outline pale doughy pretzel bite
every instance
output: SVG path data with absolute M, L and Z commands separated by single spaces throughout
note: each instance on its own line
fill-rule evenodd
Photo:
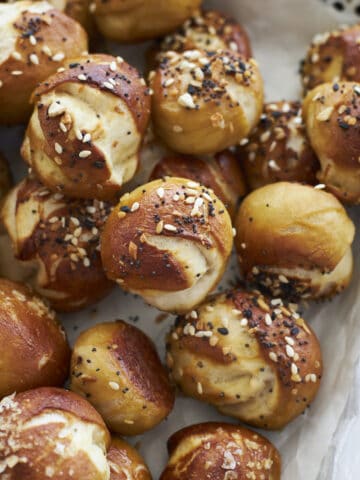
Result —
M 167 338 L 167 363 L 176 382 L 186 394 L 215 406 L 220 412 L 234 417 L 252 425 L 268 429 L 279 429 L 301 414 L 313 400 L 319 388 L 322 369 L 320 345 L 312 330 L 292 307 L 285 307 L 281 299 L 271 299 L 263 296 L 258 292 L 238 289 L 214 297 L 186 316 L 179 317 Z
M 325 298 L 340 292 L 349 284 L 352 274 L 353 260 L 351 248 L 355 231 L 354 225 L 341 204 L 333 195 L 319 189 L 294 183 L 277 182 L 253 191 L 241 204 L 236 222 L 237 237 L 235 241 L 241 269 L 247 281 L 274 295 L 292 299 L 307 298 Z

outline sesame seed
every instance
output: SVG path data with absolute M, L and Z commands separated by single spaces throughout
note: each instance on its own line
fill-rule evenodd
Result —
M 64 113 L 65 111 L 65 106 L 62 105 L 56 102 L 52 102 L 48 108 L 48 116 L 51 118 L 58 116 Z
M 200 186 L 201 185 L 197 182 L 192 181 L 188 181 L 186 185 L 188 186 L 186 187 L 192 188 L 196 188 Z
M 159 234 L 163 231 L 164 225 L 164 223 L 161 219 L 161 221 L 157 223 L 156 228 L 156 233 Z
M 197 391 L 199 395 L 202 395 L 203 393 L 203 388 L 201 383 L 199 381 L 197 384 Z
M 294 339 L 288 336 L 285 336 L 285 340 L 287 343 L 288 344 L 292 346 L 296 345 L 295 344 L 295 343 Z
M 279 275 L 279 280 L 280 282 L 285 284 L 289 283 L 289 280 L 283 275 Z
M 63 149 L 62 147 L 59 143 L 55 142 L 54 148 L 55 148 L 56 153 L 61 154 L 63 153 Z
M 291 346 L 287 344 L 285 350 L 286 348 L 286 352 L 287 356 L 291 358 L 294 357 L 295 351 L 294 353 L 294 349 Z
M 327 188 L 326 187 L 326 185 L 324 184 L 318 184 L 314 186 L 314 189 L 319 189 L 319 190 Z
M 298 373 L 298 368 L 295 363 L 292 363 L 291 366 L 291 372 L 293 375 L 297 375 Z
M 246 326 L 248 325 L 248 319 L 244 318 L 243 317 L 240 321 L 240 325 L 245 327 Z
M 36 37 L 34 35 L 30 35 L 29 40 L 31 45 L 35 46 L 37 43 Z
M 77 128 L 75 130 L 75 135 L 78 140 L 81 141 L 83 140 L 83 135 L 81 131 Z
M 214 311 L 214 307 L 210 306 L 211 305 L 207 305 L 205 308 L 206 311 L 208 312 L 212 312 Z
M 116 59 L 117 63 L 121 64 L 122 62 L 123 64 L 124 60 L 121 56 L 117 56 Z
M 273 325 L 272 324 L 272 320 L 271 317 L 269 313 L 268 312 L 265 316 L 265 324 L 269 326 Z
M 52 60 L 55 62 L 59 62 L 63 60 L 64 60 L 65 56 L 66 55 L 62 52 L 60 52 L 56 53 L 56 54 L 52 56 Z
M 117 67 L 115 61 L 112 61 L 109 66 L 110 70 L 114 72 L 116 72 Z
M 191 95 L 189 93 L 185 93 L 178 98 L 178 101 L 179 105 L 183 106 L 183 107 L 191 109 L 195 109 L 196 107 L 196 106 Z
M 161 199 L 163 198 L 165 193 L 164 188 L 161 187 L 157 189 L 156 192 L 159 198 Z
M 276 352 L 271 352 L 269 353 L 269 357 L 273 362 L 277 362 L 278 361 L 277 356 L 275 353 Z
M 21 60 L 22 58 L 21 54 L 19 52 L 15 51 L 11 54 L 11 57 L 15 59 L 16 60 Z
M 85 267 L 89 267 L 90 265 L 90 261 L 88 257 L 85 257 L 83 260 L 83 264 Z
M 73 235 L 77 238 L 79 238 L 81 236 L 82 232 L 82 227 L 78 226 L 80 227 L 78 227 L 74 230 Z
M 240 146 L 244 146 L 248 144 L 249 143 L 249 139 L 247 138 L 243 138 L 239 143 Z
M 174 125 L 172 128 L 175 133 L 181 133 L 183 132 L 183 128 L 182 127 L 178 125 Z
M 108 82 L 104 82 L 103 85 L 106 88 L 112 90 L 114 89 L 114 85 L 112 83 Z
M 3 81 L 0 80 L 0 89 L 3 85 Z
M 11 72 L 11 75 L 15 76 L 19 76 L 23 74 L 23 71 L 17 70 L 15 70 Z
M 195 197 L 194 196 L 190 196 L 186 198 L 184 202 L 186 203 L 184 204 L 194 204 L 195 200 Z
M 50 57 L 51 57 L 52 53 L 51 49 L 46 45 L 45 44 L 42 48 L 42 52 L 46 55 Z
M 90 133 L 86 133 L 83 138 L 82 141 L 84 143 L 90 142 L 91 140 L 91 135 Z
M 110 381 L 109 384 L 110 388 L 116 391 L 118 391 L 120 388 L 119 384 L 116 382 Z
M 65 133 L 67 133 L 67 129 L 65 124 L 62 122 L 60 122 L 59 125 L 60 130 Z
M 52 224 L 56 223 L 59 219 L 57 216 L 55 216 L 49 219 L 49 223 Z
M 237 232 L 236 233 L 236 229 L 234 228 L 232 228 L 232 233 L 233 237 L 235 237 Z
M 272 299 L 271 301 L 271 305 L 275 306 L 282 305 L 282 300 L 279 298 L 275 298 L 277 299 Z
M 173 225 L 169 224 L 165 224 L 164 227 L 165 230 L 173 232 L 177 232 L 177 228 Z
M 91 151 L 87 150 L 82 150 L 81 152 L 80 150 L 79 157 L 82 158 L 86 158 L 90 156 L 91 155 Z
M 271 135 L 270 131 L 267 131 L 263 133 L 260 137 L 260 141 L 261 143 L 265 143 L 269 139 Z
M 177 194 L 174 194 L 173 197 L 172 197 L 175 202 L 177 202 L 180 198 L 181 197 Z
M 176 81 L 172 78 L 167 79 L 164 83 L 164 86 L 167 87 L 169 87 Z
M 140 206 L 139 202 L 134 202 L 133 205 L 132 205 L 130 210 L 132 211 L 130 212 L 134 212 L 137 211 L 140 207 Z
M 197 319 L 198 317 L 197 311 L 196 310 L 192 310 L 189 315 L 189 317 L 193 319 Z
M 87 79 L 87 78 L 84 74 L 80 74 L 76 77 L 81 81 L 86 81 Z
M 334 108 L 333 105 L 322 110 L 316 117 L 317 120 L 322 122 L 325 121 L 329 120 L 333 112 Z
M 210 338 L 213 334 L 213 332 L 212 331 L 208 331 L 202 330 L 203 331 L 199 331 L 195 333 L 195 337 L 197 337 L 201 338 L 206 337 Z

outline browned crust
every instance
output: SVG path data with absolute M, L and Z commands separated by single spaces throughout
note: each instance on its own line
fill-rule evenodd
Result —
M 46 217 L 43 206 L 48 202 L 54 200 L 54 194 L 48 191 L 35 179 L 28 178 L 17 186 L 15 216 L 19 208 L 28 201 L 36 201 L 36 209 L 32 213 L 39 216 L 31 235 L 22 242 L 12 238 L 16 258 L 29 262 L 40 259 L 46 269 L 47 279 L 45 286 L 35 283 L 34 287 L 44 295 L 51 290 L 64 294 L 65 298 L 53 298 L 50 294 L 48 298 L 53 308 L 59 311 L 72 311 L 77 310 L 97 301 L 105 296 L 114 285 L 106 277 L 103 271 L 99 249 L 100 233 L 112 204 L 103 202 L 102 210 L 97 203 L 95 214 L 87 214 L 87 208 L 94 205 L 93 201 L 65 199 L 65 205 L 61 205 L 53 211 L 50 217 Z M 83 233 L 88 233 L 90 240 L 86 242 L 80 242 L 76 246 L 71 243 L 72 236 L 77 227 L 70 218 L 74 217 L 78 220 Z M 83 259 L 77 255 L 79 246 L 86 251 L 86 258 L 90 261 L 87 267 Z M 60 258 L 61 260 L 54 274 L 54 265 Z M 4 219 L 6 224 L 13 222 L 12 218 Z M 92 232 L 94 227 L 98 232 L 95 236 Z M 55 217 L 59 218 L 55 223 L 51 221 Z M 73 260 L 72 254 L 76 255 L 78 260 Z M 61 221 L 61 217 L 65 219 L 64 225 Z M 69 240 L 65 240 L 69 234 Z
M 0 207 L 5 196 L 10 189 L 13 183 L 11 174 L 8 163 L 2 153 L 0 151 Z M 1 226 L 0 224 L 0 228 L 1 230 Z
M 109 278 L 116 280 L 123 280 L 121 286 L 127 289 L 158 289 L 164 291 L 171 291 L 182 290 L 189 286 L 182 266 L 175 257 L 158 248 L 143 242 L 147 235 L 155 236 L 159 235 L 156 230 L 161 221 L 164 227 L 160 233 L 163 236 L 192 241 L 207 249 L 216 248 L 226 260 L 230 252 L 232 240 L 231 235 L 231 224 L 229 216 L 222 202 L 212 194 L 212 201 L 203 200 L 207 208 L 206 215 L 196 216 L 190 216 L 194 205 L 185 203 L 184 199 L 194 195 L 186 193 L 189 188 L 189 180 L 180 178 L 169 178 L 165 181 L 157 180 L 142 186 L 130 193 L 124 195 L 109 217 L 102 235 L 102 259 L 105 271 Z M 205 187 L 198 186 L 192 189 L 200 196 L 207 191 Z M 160 188 L 164 188 L 164 197 L 160 199 L 156 191 Z M 166 230 L 167 223 L 177 228 L 174 232 Z M 135 202 L 139 203 L 139 207 L 136 211 L 130 212 Z M 176 202 L 173 195 L 177 195 L 181 198 Z
M 99 324 L 87 330 L 80 335 L 75 344 L 72 359 L 71 373 L 72 377 L 71 389 L 86 396 L 89 400 L 103 415 L 112 430 L 122 434 L 131 435 L 142 433 L 153 427 L 166 417 L 173 408 L 174 400 L 174 393 L 169 381 L 166 371 L 162 365 L 153 343 L 141 330 L 120 320 L 115 322 Z M 127 421 L 114 419 L 123 414 Z M 116 390 L 112 389 L 112 383 L 117 385 Z M 105 378 L 105 384 L 98 385 Z
M 118 359 L 131 384 L 147 402 L 155 403 L 159 407 L 171 411 L 174 401 L 174 395 L 169 385 L 168 377 L 162 365 L 154 345 L 150 339 L 139 329 L 122 321 L 117 321 L 118 328 L 112 339 L 117 348 L 111 351 L 112 356 Z M 141 352 L 141 357 L 138 353 Z
M 302 66 L 301 71 L 303 78 L 303 84 L 305 89 L 310 90 L 323 83 L 328 81 L 343 80 L 355 81 L 360 82 L 360 51 L 359 47 L 360 31 L 360 25 L 357 24 L 352 26 L 329 33 L 329 36 L 323 40 L 320 44 L 312 43 Z M 334 62 L 338 62 L 338 67 L 333 72 L 333 77 L 329 78 L 329 66 Z
M 0 279 L 0 346 L 2 353 L 2 367 L 0 373 L 0 397 L 41 386 L 61 386 L 67 377 L 70 363 L 70 351 L 64 331 L 48 307 L 25 286 L 5 279 Z
M 281 462 L 279 452 L 266 438 L 250 430 L 234 425 L 223 423 L 210 422 L 187 427 L 173 434 L 168 441 L 168 446 L 170 457 L 169 463 L 159 480 L 196 480 L 205 477 L 210 480 L 223 480 L 226 471 L 234 472 L 234 476 L 228 478 L 236 478 L 243 479 L 252 478 L 251 474 L 255 472 L 257 477 L 276 480 L 280 480 Z M 230 463 L 226 468 L 226 452 L 231 452 Z M 236 451 L 242 450 L 241 456 L 236 455 Z M 190 447 L 196 442 L 200 442 L 200 445 Z M 232 459 L 236 461 L 235 465 L 231 465 Z M 174 462 L 175 456 L 178 462 Z
M 60 435 L 75 421 L 90 424 L 94 427 L 94 438 L 88 438 L 89 443 L 97 444 L 99 455 L 101 448 L 106 449 L 110 446 L 110 435 L 103 421 L 100 416 L 87 401 L 68 391 L 56 388 L 41 388 L 17 394 L 14 399 L 5 399 L 1 415 L 2 435 L 0 458 L 5 468 L 4 475 L 11 480 L 25 479 L 30 480 L 44 480 L 52 476 L 66 480 L 77 478 L 84 480 L 103 480 L 104 472 L 99 469 L 95 459 L 89 460 L 89 454 L 76 436 L 77 428 L 74 432 L 69 429 L 65 437 Z M 47 416 L 45 423 L 36 424 L 37 417 L 43 415 Z M 59 422 L 55 414 L 60 414 L 65 422 Z M 35 424 L 30 423 L 35 419 Z M 74 445 L 70 444 L 74 440 Z
M 279 182 L 261 188 L 251 193 L 241 204 L 236 223 L 237 234 L 235 243 L 239 256 L 241 267 L 246 277 L 250 275 L 253 267 L 269 266 L 290 268 L 319 269 L 323 272 L 330 272 L 336 267 L 353 241 L 354 231 L 354 226 L 340 202 L 331 194 L 311 187 L 295 183 Z
M 244 177 L 238 161 L 235 155 L 228 150 L 217 154 L 213 157 L 205 159 L 189 156 L 174 155 L 165 157 L 156 165 L 150 176 L 150 180 L 168 177 L 178 177 L 191 179 L 213 190 L 229 211 L 230 216 L 233 218 L 236 212 L 240 200 L 246 193 L 246 189 Z
M 286 181 L 313 184 L 317 184 L 316 173 L 320 167 L 315 153 L 309 143 L 301 117 L 301 102 L 283 102 L 273 102 L 265 104 L 262 117 L 257 127 L 250 136 L 245 146 L 239 147 L 238 154 L 245 173 L 247 183 L 252 190 L 273 182 Z M 296 134 L 302 141 L 301 149 L 293 149 L 289 141 Z M 294 120 L 300 122 L 295 125 Z
M 125 102 L 131 112 L 140 134 L 144 133 L 148 124 L 150 111 L 150 97 L 149 92 L 145 84 L 141 80 L 141 76 L 136 69 L 124 61 L 120 63 L 112 55 L 98 54 L 93 54 L 85 57 L 73 58 L 66 64 L 71 68 L 67 68 L 62 72 L 57 72 L 40 85 L 34 92 L 32 96 L 32 101 L 34 102 L 43 95 L 65 83 L 69 82 L 89 85 L 116 96 Z M 115 84 L 111 90 L 104 85 L 110 79 L 114 80 Z M 115 61 L 116 71 L 110 70 L 110 64 Z M 78 75 L 85 75 L 86 81 L 79 80 Z
M 195 397 L 214 405 L 221 411 L 260 428 L 273 429 L 281 428 L 303 412 L 316 396 L 322 375 L 322 362 L 320 345 L 315 334 L 299 315 L 293 315 L 294 311 L 286 307 L 273 306 L 268 298 L 264 297 L 257 292 L 248 292 L 238 289 L 213 298 L 210 304 L 216 311 L 217 302 L 239 311 L 238 320 L 247 319 L 247 326 L 250 336 L 256 339 L 264 365 L 269 365 L 276 375 L 279 386 L 276 405 L 271 414 L 265 415 L 259 411 L 259 417 L 250 419 L 240 413 L 236 415 L 236 403 L 241 404 L 240 400 L 232 399 L 226 391 L 217 396 L 213 394 L 200 393 Z M 231 364 L 238 362 L 236 355 L 223 348 L 221 337 L 229 334 L 229 330 L 218 325 L 207 326 L 202 318 L 202 311 L 209 304 L 205 303 L 197 311 L 198 320 L 192 320 L 188 317 L 178 317 L 176 325 L 167 337 L 167 347 L 172 359 L 170 364 L 177 364 L 176 356 L 181 355 L 181 351 L 191 352 L 201 363 L 201 359 L 207 359 L 214 365 L 228 365 L 231 370 Z M 213 344 L 210 337 L 189 336 L 185 331 L 188 323 L 194 326 L 195 331 L 210 331 L 219 341 Z M 189 390 L 186 383 L 191 379 L 184 372 L 179 383 L 185 392 Z M 292 363 L 297 366 L 297 375 L 291 370 Z M 270 315 L 272 323 L 266 322 L 266 315 Z M 197 382 L 195 365 L 193 382 Z M 312 379 L 312 373 L 316 376 L 315 383 Z M 234 344 L 238 341 L 234 338 Z
M 107 445 L 110 445 L 110 436 L 105 424 L 99 413 L 92 407 L 90 403 L 78 395 L 67 390 L 53 387 L 43 387 L 16 394 L 15 400 L 20 406 L 22 413 L 21 412 L 22 421 L 26 421 L 48 410 L 59 410 L 73 415 L 88 423 L 92 423 L 96 424 L 103 429 L 106 439 Z
M 124 441 L 117 437 L 112 437 L 111 445 L 107 457 L 109 461 L 111 474 L 110 476 L 110 480 L 151 480 L 151 475 L 143 459 L 136 450 Z
M 25 122 L 30 115 L 31 109 L 29 101 L 31 93 L 38 84 L 54 72 L 66 62 L 69 57 L 77 56 L 88 49 L 87 34 L 80 25 L 63 13 L 55 9 L 51 9 L 43 14 L 28 12 L 25 7 L 14 26 L 18 33 L 15 47 L 17 52 L 21 54 L 23 60 L 17 60 L 10 56 L 7 60 L 0 65 L 0 79 L 2 83 L 0 90 L 0 100 L 1 106 L 0 123 L 11 124 Z M 54 61 L 51 56 L 43 52 L 44 46 L 49 48 L 53 56 L 60 52 L 64 53 L 64 60 Z M 36 54 L 40 65 L 35 65 L 30 59 L 31 54 Z M 22 75 L 12 75 L 12 71 L 22 71 Z M 33 46 L 29 37 L 34 37 L 37 43 Z M 17 8 L 11 3 L 8 8 Z

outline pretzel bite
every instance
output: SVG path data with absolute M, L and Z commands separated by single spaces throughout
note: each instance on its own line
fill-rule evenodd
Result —
M 56 319 L 53 313 L 41 299 L 33 294 L 29 289 L 23 285 L 0 278 L 0 340 L 1 358 L 0 381 L 0 397 L 13 393 L 41 386 L 62 386 L 68 374 L 70 359 L 70 351 L 64 331 Z
M 90 7 L 95 19 L 98 28 L 105 37 L 125 43 L 132 43 L 142 41 L 159 37 L 172 31 L 179 26 L 197 10 L 201 3 L 201 0 L 108 0 L 106 3 L 101 0 L 94 0 Z
M 10 189 L 12 185 L 12 179 L 9 167 L 7 162 L 4 156 L 0 153 L 0 206 L 2 202 L 7 193 Z M 1 230 L 1 226 L 0 224 L 0 228 Z
M 233 219 L 236 212 L 241 198 L 245 196 L 246 192 L 246 185 L 240 165 L 235 155 L 227 150 L 212 156 L 204 159 L 188 156 L 175 155 L 164 157 L 155 167 L 151 175 L 150 180 L 155 179 L 169 177 L 180 177 L 189 179 L 199 183 L 211 189 L 224 204 Z
M 167 178 L 166 181 L 158 180 L 148 183 L 125 195 L 121 199 L 119 205 L 115 207 L 106 224 L 101 238 L 101 252 L 104 269 L 109 278 L 116 281 L 124 289 L 140 295 L 151 305 L 155 306 L 161 310 L 175 312 L 186 312 L 201 302 L 217 284 L 224 272 L 233 245 L 233 235 L 230 217 L 223 204 L 211 191 L 193 181 L 181 178 Z
M 110 480 L 110 470 L 106 458 L 106 452 L 110 444 L 110 435 L 101 417 L 88 402 L 72 392 L 57 388 L 44 387 L 5 397 L 0 403 L 0 475 L 3 480 L 48 480 L 49 478 L 67 480 Z
M 107 457 L 110 468 L 110 480 L 151 480 L 151 475 L 144 461 L 136 450 L 127 443 L 119 438 L 113 436 Z
M 154 93 L 152 97 L 152 109 L 155 133 L 173 150 L 183 153 L 196 155 L 218 152 L 238 143 L 241 138 L 246 137 L 250 131 L 257 123 L 260 118 L 263 100 L 263 83 L 256 63 L 252 58 L 248 61 L 238 53 L 228 50 L 207 53 L 200 50 L 192 50 L 182 53 L 168 52 L 164 54 L 157 70 L 150 73 L 150 82 Z
M 320 346 L 315 334 L 294 309 L 284 305 L 281 299 L 270 299 L 263 296 L 257 291 L 246 291 L 238 289 L 214 297 L 189 314 L 178 318 L 175 325 L 167 337 L 167 362 L 173 377 L 184 393 L 215 406 L 221 412 L 258 427 L 269 429 L 280 429 L 304 411 L 314 399 L 319 388 L 322 371 L 322 364 Z
M 245 428 L 226 423 L 218 423 L 213 422 L 189 426 L 173 434 L 168 441 L 168 447 L 170 458 L 167 466 L 159 480 L 191 480 L 195 479 L 228 480 L 245 480 L 249 479 L 280 480 L 281 466 L 280 454 L 270 441 L 258 434 Z
M 360 203 L 360 119 L 359 115 L 360 101 L 360 83 L 346 82 L 331 84 L 324 84 L 309 92 L 304 102 L 303 113 L 304 119 L 311 145 L 319 157 L 321 168 L 316 177 L 334 194 L 342 201 L 356 204 Z
M 139 151 L 149 118 L 149 108 L 150 102 L 147 88 L 136 69 L 132 67 L 119 58 L 98 54 L 73 60 L 64 71 L 58 72 L 37 88 L 32 97 L 36 105 L 28 126 L 22 149 L 22 157 L 32 168 L 41 181 L 51 189 L 76 198 L 93 198 L 108 199 L 115 196 L 122 184 L 134 177 L 138 164 Z
M 333 195 L 315 188 L 294 183 L 278 182 L 261 188 L 251 193 L 242 203 L 236 221 L 237 236 L 235 242 L 242 271 L 247 281 L 258 286 L 273 295 L 296 300 L 300 298 L 325 298 L 340 292 L 349 284 L 352 274 L 353 260 L 351 247 L 354 237 L 354 226 L 341 204 Z
M 344 80 L 360 82 L 360 23 L 352 26 L 346 26 L 333 31 L 315 35 L 313 40 L 308 50 L 306 57 L 301 66 L 301 72 L 303 85 L 305 92 L 323 83 Z
M 136 435 L 144 432 L 152 428 L 162 421 L 171 411 L 174 403 L 174 395 L 165 370 L 162 365 L 152 341 L 140 330 L 122 321 L 110 323 L 102 323 L 83 332 L 78 338 L 74 346 L 71 364 L 71 389 L 76 392 L 86 397 L 101 414 L 111 430 L 124 435 Z
M 13 124 L 25 122 L 31 114 L 30 95 L 37 85 L 64 65 L 68 58 L 80 55 L 88 49 L 87 35 L 80 25 L 63 13 L 53 8 L 50 4 L 43 2 L 20 1 L 14 3 L 0 4 L 0 36 L 1 40 L 0 57 L 0 124 Z
M 50 3 L 57 9 L 64 12 L 68 16 L 72 18 L 78 22 L 91 34 L 94 27 L 93 25 L 92 16 L 90 10 L 90 0 L 49 0 L 49 4 Z
M 317 183 L 315 174 L 319 168 L 318 160 L 307 138 L 301 115 L 301 107 L 299 102 L 277 102 L 265 104 L 263 113 L 260 122 L 249 138 L 240 142 L 239 153 L 239 159 L 244 169 L 247 183 L 252 190 L 273 182 L 284 181 L 296 181 L 302 183 L 313 184 Z
M 12 190 L 6 199 L 2 212 L 2 218 L 12 242 L 15 257 L 28 265 L 33 266 L 34 270 L 31 282 L 35 290 L 47 299 L 55 310 L 64 311 L 72 311 L 80 309 L 101 299 L 110 291 L 112 284 L 105 276 L 102 268 L 99 248 L 100 232 L 110 211 L 111 205 L 97 200 L 82 201 L 66 198 L 60 193 L 52 193 L 35 179 L 27 178 Z
M 237 52 L 247 58 L 251 58 L 251 48 L 249 39 L 245 30 L 239 25 L 235 19 L 231 17 L 214 10 L 198 12 L 190 18 L 180 27 L 177 30 L 158 42 L 157 49 L 156 60 L 159 61 L 164 53 L 170 51 L 183 52 L 189 50 L 199 49 L 213 52 L 226 49 Z

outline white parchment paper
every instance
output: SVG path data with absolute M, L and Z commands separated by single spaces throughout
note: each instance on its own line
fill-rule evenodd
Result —
M 360 271 L 358 263 L 360 243 L 358 237 L 354 245 L 355 269 L 352 284 L 347 291 L 332 302 L 312 307 L 304 315 L 318 333 L 323 349 L 325 372 L 319 396 L 309 410 L 281 432 L 264 433 L 279 447 L 283 460 L 283 480 L 356 480 L 360 478 L 360 458 L 357 445 L 360 434 L 360 369 L 358 362 L 360 347 Z M 299 62 L 314 34 L 334 27 L 338 24 L 349 20 L 317 0 L 211 0 L 204 4 L 232 13 L 246 28 L 250 36 L 255 56 L 259 62 L 265 80 L 267 100 L 295 99 L 300 97 L 300 85 L 298 73 Z M 141 299 L 123 293 L 117 287 L 110 296 L 95 307 L 79 313 L 61 316 L 72 343 L 82 330 L 96 323 L 120 318 L 133 322 L 153 338 L 159 349 L 160 354 L 164 357 L 164 336 L 172 320 L 170 316 L 160 323 L 156 321 L 160 312 L 145 305 Z M 167 420 L 152 431 L 130 441 L 138 444 L 156 480 L 167 461 L 166 444 L 167 438 L 179 428 L 197 422 L 213 420 L 232 421 L 218 414 L 210 407 L 190 399 L 178 396 L 175 409 Z M 22 128 L 10 129 L 2 128 L 0 132 L 0 148 L 11 162 L 17 178 L 21 178 L 26 169 L 19 159 L 19 146 L 23 132 Z M 143 49 L 139 46 L 124 48 L 108 43 L 106 48 L 123 56 L 134 65 L 141 66 Z M 223 289 L 238 273 L 234 257 L 222 284 Z M 349 212 L 360 226 L 360 207 Z M 148 155 L 143 162 L 150 163 Z

